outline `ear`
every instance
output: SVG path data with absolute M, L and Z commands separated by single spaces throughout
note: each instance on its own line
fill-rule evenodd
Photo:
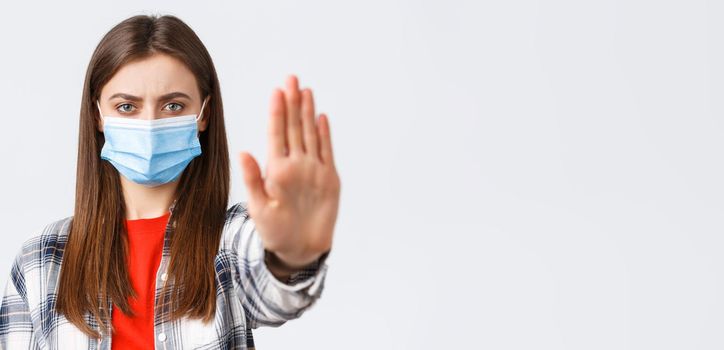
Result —
M 206 97 L 202 103 L 202 108 L 200 111 L 201 117 L 197 122 L 197 127 L 199 132 L 201 132 L 205 131 L 208 125 L 209 113 L 210 108 L 209 105 L 210 99 L 210 95 Z
M 100 108 L 99 103 L 100 102 L 96 101 L 96 110 L 98 113 L 98 114 L 97 118 L 95 118 L 98 131 L 102 133 L 103 131 L 103 120 Z

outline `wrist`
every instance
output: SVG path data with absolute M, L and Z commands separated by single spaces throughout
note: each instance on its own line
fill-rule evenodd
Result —
M 264 261 L 271 273 L 280 280 L 286 281 L 294 274 L 307 269 L 315 268 L 320 261 L 329 254 L 329 251 L 317 255 L 310 259 L 310 258 L 291 261 L 275 252 L 264 249 L 265 254 Z
M 299 262 L 291 263 L 285 259 L 281 257 L 277 253 L 265 249 L 265 262 L 271 271 L 278 277 L 283 277 L 285 278 L 296 272 L 297 272 L 312 264 L 316 259 L 309 262 L 297 263 Z

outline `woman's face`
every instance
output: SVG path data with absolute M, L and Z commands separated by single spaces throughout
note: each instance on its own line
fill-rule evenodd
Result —
M 197 115 L 200 111 L 204 96 L 200 96 L 196 78 L 184 63 L 174 57 L 164 54 L 155 54 L 149 57 L 129 62 L 120 68 L 101 90 L 99 103 L 104 116 L 113 116 L 140 119 L 157 119 L 192 114 Z M 205 131 L 207 118 L 203 117 L 198 123 L 198 132 Z M 99 131 L 103 132 L 103 122 L 102 117 L 99 126 Z

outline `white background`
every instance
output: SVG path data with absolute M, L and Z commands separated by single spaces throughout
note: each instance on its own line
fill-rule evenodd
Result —
M 112 26 L 133 14 L 175 14 L 188 23 L 208 46 L 221 79 L 233 164 L 233 203 L 246 198 L 237 153 L 249 149 L 264 163 L 267 108 L 272 87 L 281 86 L 287 73 L 297 73 L 303 85 L 314 89 L 319 111 L 329 113 L 337 163 L 342 181 L 342 198 L 328 277 L 322 299 L 302 317 L 279 327 L 254 331 L 258 349 L 720 349 L 724 347 L 724 237 L 723 94 L 724 90 L 723 3 L 712 1 L 540 1 L 361 1 L 165 2 L 125 1 L 112 4 L 20 1 L 2 2 L 0 77 L 2 116 L 0 188 L 0 270 L 8 280 L 11 261 L 21 244 L 48 223 L 73 214 L 79 104 L 86 67 L 95 45 Z

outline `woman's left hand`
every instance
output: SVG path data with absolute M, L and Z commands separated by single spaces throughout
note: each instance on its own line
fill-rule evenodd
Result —
M 329 123 L 327 116 L 321 113 L 316 119 L 312 91 L 307 88 L 300 90 L 297 76 L 289 75 L 286 82 L 286 91 L 275 88 L 271 98 L 268 135 L 268 159 L 266 172 L 263 178 L 257 161 L 247 152 L 242 152 L 240 158 L 245 184 L 249 194 L 248 209 L 266 249 L 272 252 L 289 267 L 299 268 L 310 264 L 331 248 L 334 228 L 338 210 L 340 194 L 340 180 L 334 164 Z

